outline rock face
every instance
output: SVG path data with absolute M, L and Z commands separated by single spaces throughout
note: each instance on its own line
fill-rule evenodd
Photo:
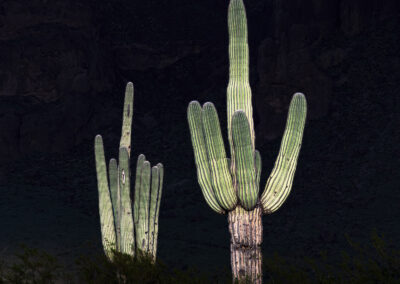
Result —
M 104 59 L 103 49 L 99 44 L 96 28 L 91 18 L 92 16 L 88 7 L 72 1 L 3 1 L 0 5 L 0 115 L 0 159 L 11 159 L 33 151 L 46 152 L 64 151 L 82 140 L 82 130 L 88 126 L 92 110 L 92 101 L 95 95 L 109 89 L 112 77 L 108 71 Z
M 399 3 L 395 1 L 386 1 L 384 5 L 380 5 L 379 1 L 344 1 L 332 0 L 323 2 L 310 0 L 303 1 L 280 0 L 282 1 L 269 1 L 268 5 L 272 10 L 269 20 L 265 23 L 268 27 L 265 31 L 258 49 L 257 62 L 257 72 L 259 81 L 256 87 L 255 97 L 257 113 L 260 117 L 260 124 L 258 128 L 258 138 L 261 144 L 265 140 L 274 139 L 282 133 L 290 100 L 294 92 L 305 92 L 309 106 L 308 119 L 320 118 L 328 113 L 331 99 L 336 88 L 343 86 L 346 82 L 348 73 L 346 68 L 351 60 L 350 55 L 353 48 L 353 42 L 358 40 L 360 34 L 367 34 L 376 26 L 391 17 L 395 17 L 399 10 Z
M 169 3 L 137 2 L 121 0 L 113 4 L 107 1 L 37 0 L 3 0 L 0 5 L 0 160 L 11 159 L 33 152 L 51 152 L 64 151 L 86 139 L 92 139 L 106 118 L 103 114 L 123 96 L 123 86 L 130 80 L 150 87 L 154 93 L 165 93 L 165 87 L 153 80 L 170 75 L 170 89 L 182 88 L 186 93 L 182 98 L 186 100 L 205 97 L 209 100 L 217 100 L 216 89 L 227 87 L 227 36 L 226 17 L 227 5 L 208 0 L 191 5 L 182 0 L 175 0 Z M 387 19 L 398 15 L 399 1 L 387 0 L 383 6 L 379 1 L 348 1 L 330 0 L 322 2 L 314 0 L 298 1 L 287 0 L 245 1 L 248 15 L 251 59 L 251 65 L 254 75 L 253 91 L 258 122 L 256 128 L 258 144 L 273 139 L 282 133 L 291 96 L 296 91 L 305 92 L 309 105 L 309 119 L 317 119 L 329 113 L 331 99 L 336 89 L 345 85 L 348 77 L 346 69 L 351 59 L 353 42 Z M 170 74 L 172 68 L 188 58 L 194 61 L 190 70 L 177 67 L 173 78 Z M 195 94 L 180 83 L 173 86 L 172 82 L 189 75 L 186 85 L 195 83 Z M 149 108 L 154 108 L 153 102 L 148 101 Z M 218 97 L 224 95 L 218 89 Z
M 67 1 L 63 0 L 49 1 L 34 0 L 30 1 L 19 0 L 11 1 L 5 0 L 0 5 L 0 160 L 14 159 L 20 156 L 34 152 L 62 152 L 86 139 L 92 139 L 94 131 L 103 115 L 96 111 L 99 98 L 112 100 L 115 85 L 116 65 L 121 72 L 140 71 L 163 69 L 191 53 L 196 53 L 200 50 L 198 44 L 186 40 L 168 43 L 148 45 L 136 42 L 123 42 L 119 37 L 120 33 L 102 35 L 97 12 L 102 13 L 103 9 L 107 9 L 107 3 L 100 4 L 98 9 L 93 9 L 91 1 Z M 108 44 L 107 39 L 117 38 L 115 44 Z M 123 85 L 128 81 L 123 78 Z M 112 21 L 111 16 L 105 20 Z

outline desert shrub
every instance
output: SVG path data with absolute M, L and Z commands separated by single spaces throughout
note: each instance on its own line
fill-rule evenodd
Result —
M 135 257 L 115 251 L 113 261 L 111 261 L 102 253 L 93 256 L 80 256 L 76 261 L 76 268 L 73 274 L 64 267 L 58 264 L 56 258 L 47 253 L 34 248 L 22 246 L 24 252 L 17 254 L 17 262 L 7 266 L 4 260 L 0 260 L 0 284 L 12 283 L 25 284 L 67 283 L 120 284 L 140 283 L 147 284 L 204 284 L 214 283 L 219 284 L 232 283 L 230 268 L 211 274 L 193 267 L 184 270 L 169 267 L 160 260 L 153 262 L 151 256 L 140 252 Z M 263 260 L 264 284 L 316 283 L 321 284 L 383 284 L 400 283 L 400 252 L 389 248 L 384 239 L 373 230 L 371 235 L 372 245 L 372 250 L 360 246 L 346 235 L 347 240 L 353 251 L 351 252 L 341 251 L 342 261 L 339 265 L 329 264 L 326 253 L 320 251 L 320 257 L 316 259 L 305 257 L 294 259 L 285 259 L 277 254 Z M 246 284 L 249 282 L 241 281 L 234 284 Z

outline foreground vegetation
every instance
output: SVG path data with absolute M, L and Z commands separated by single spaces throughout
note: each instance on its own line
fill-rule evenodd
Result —
M 103 254 L 90 257 L 82 256 L 76 260 L 77 275 L 73 275 L 64 267 L 58 264 L 56 258 L 42 251 L 24 246 L 24 252 L 16 255 L 19 261 L 7 266 L 4 259 L 0 261 L 0 284 L 7 283 L 19 283 L 23 284 L 38 283 L 94 283 L 98 284 L 105 283 L 109 284 L 116 283 L 150 283 L 154 284 L 161 283 L 189 283 L 193 284 L 210 283 L 232 283 L 230 268 L 228 267 L 217 275 L 211 275 L 192 267 L 186 270 L 172 269 L 159 260 L 153 263 L 151 255 L 138 255 L 133 258 L 129 255 L 114 251 L 114 258 L 112 262 Z M 328 259 L 323 254 L 317 259 L 306 257 L 295 260 L 287 260 L 277 255 L 263 260 L 263 272 L 265 276 L 264 283 L 273 284 L 283 283 L 287 284 L 296 283 L 355 283 L 400 283 L 400 251 L 390 251 L 382 237 L 374 231 L 371 235 L 372 246 L 368 248 L 362 247 L 348 238 L 347 239 L 352 248 L 352 253 L 342 251 L 342 262 L 338 265 L 328 264 Z

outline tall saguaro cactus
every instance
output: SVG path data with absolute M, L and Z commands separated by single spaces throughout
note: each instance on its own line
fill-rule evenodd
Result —
M 243 279 L 246 275 L 255 283 L 262 283 L 261 257 L 262 227 L 261 214 L 270 214 L 278 209 L 286 199 L 291 189 L 300 149 L 306 117 L 306 103 L 305 96 L 300 93 L 294 94 L 290 104 L 286 126 L 278 156 L 271 174 L 263 192 L 259 198 L 259 187 L 261 167 L 261 155 L 255 148 L 255 139 L 249 80 L 249 55 L 247 39 L 247 23 L 245 9 L 242 0 L 231 0 L 228 8 L 229 52 L 230 68 L 227 92 L 227 107 L 228 137 L 231 153 L 231 159 L 227 158 L 221 133 L 218 116 L 214 105 L 208 101 L 202 108 L 198 101 L 193 101 L 189 104 L 187 114 L 197 170 L 198 181 L 206 201 L 215 212 L 222 214 L 228 213 L 229 230 L 231 235 L 231 264 L 234 279 Z
M 128 83 L 126 88 L 124 104 L 123 118 L 118 163 L 116 159 L 111 159 L 109 164 L 108 177 L 103 144 L 101 135 L 95 136 L 95 155 L 99 197 L 99 209 L 101 226 L 102 242 L 107 258 L 112 259 L 112 249 L 135 256 L 135 251 L 140 250 L 151 254 L 155 260 L 156 254 L 158 231 L 158 221 L 163 179 L 164 166 L 160 163 L 152 167 L 143 154 L 139 155 L 137 163 L 136 174 L 134 204 L 133 209 L 130 195 L 131 182 L 130 163 L 132 119 L 133 109 L 133 83 Z

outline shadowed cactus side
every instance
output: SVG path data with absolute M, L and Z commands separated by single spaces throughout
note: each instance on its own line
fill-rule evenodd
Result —
M 196 164 L 198 181 L 206 201 L 215 212 L 222 214 L 228 213 L 229 230 L 231 235 L 231 264 L 234 279 L 242 279 L 249 276 L 252 283 L 262 283 L 261 256 L 262 230 L 261 215 L 273 213 L 283 204 L 290 192 L 292 185 L 303 134 L 306 117 L 306 100 L 304 95 L 300 93 L 294 94 L 290 104 L 286 127 L 277 159 L 264 191 L 259 199 L 259 188 L 261 168 L 261 155 L 255 148 L 255 139 L 251 98 L 251 90 L 249 82 L 249 54 L 247 40 L 247 24 L 245 8 L 242 0 L 231 0 L 228 9 L 229 47 L 229 60 L 230 64 L 229 81 L 227 89 L 227 119 L 228 137 L 231 155 L 230 160 L 226 155 L 217 113 L 213 104 L 207 101 L 202 108 L 198 101 L 193 101 L 188 105 L 187 115 Z
M 163 179 L 164 166 L 160 163 L 152 167 L 143 154 L 139 154 L 136 170 L 135 192 L 133 210 L 130 193 L 131 183 L 130 163 L 132 118 L 133 108 L 133 83 L 127 83 L 124 104 L 123 119 L 118 161 L 114 158 L 109 161 L 108 174 L 105 159 L 103 141 L 101 135 L 95 136 L 95 156 L 99 198 L 99 210 L 103 248 L 108 258 L 112 260 L 112 250 L 114 250 L 134 256 L 136 252 L 140 251 L 151 254 L 154 260 L 156 259 L 158 230 L 158 221 Z

